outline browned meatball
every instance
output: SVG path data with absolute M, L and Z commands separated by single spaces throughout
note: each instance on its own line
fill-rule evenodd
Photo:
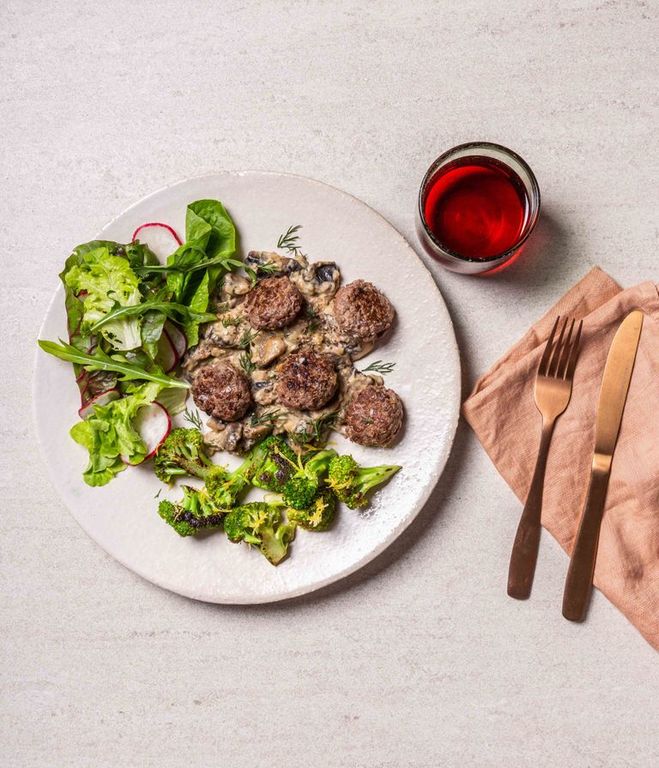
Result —
M 217 419 L 226 422 L 232 422 L 240 420 L 252 405 L 252 397 L 249 382 L 243 374 L 227 362 L 219 364 L 208 364 L 199 368 L 192 379 L 192 393 L 195 404 L 203 411 Z
M 392 324 L 395 312 L 389 300 L 371 283 L 360 279 L 338 289 L 334 303 L 334 313 L 339 328 L 350 337 L 365 341 L 373 340 L 384 333 Z
M 302 349 L 288 355 L 277 368 L 276 393 L 276 398 L 279 403 L 287 407 L 303 410 L 314 410 L 322 407 L 329 402 L 337 391 L 338 383 L 338 377 L 334 361 L 330 356 L 318 353 L 310 349 Z
M 261 280 L 256 285 L 247 295 L 245 307 L 248 318 L 252 326 L 260 330 L 274 330 L 282 328 L 292 323 L 298 315 L 303 305 L 303 297 L 299 290 L 286 276 L 281 277 L 269 277 Z
M 384 447 L 390 445 L 394 440 L 401 428 L 403 419 L 403 407 L 400 399 L 394 391 L 381 386 L 369 385 L 357 393 L 348 403 L 343 420 L 345 434 L 352 441 L 362 445 L 374 447 Z

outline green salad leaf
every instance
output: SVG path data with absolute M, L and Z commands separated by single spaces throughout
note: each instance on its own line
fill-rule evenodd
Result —
M 129 381 L 142 380 L 157 383 L 162 386 L 188 389 L 190 385 L 187 382 L 170 377 L 154 364 L 148 369 L 140 362 L 132 362 L 126 356 L 117 354 L 110 356 L 98 346 L 93 353 L 82 352 L 72 345 L 64 342 L 60 339 L 60 343 L 43 340 L 38 340 L 39 347 L 46 352 L 61 359 L 78 365 L 89 371 L 109 371 L 117 373 L 121 381 Z
M 139 287 L 139 279 L 132 269 L 129 262 L 125 257 L 111 254 L 107 247 L 102 246 L 82 254 L 79 259 L 64 275 L 64 283 L 82 302 L 83 311 L 82 320 L 82 328 L 92 333 L 92 328 L 102 322 L 111 311 L 117 307 L 126 308 L 139 306 L 142 299 Z M 129 316 L 116 318 L 104 323 L 101 333 L 116 350 L 131 350 L 141 346 L 141 338 L 139 322 Z
M 164 372 L 162 338 L 167 321 L 183 329 L 190 347 L 199 344 L 199 325 L 215 321 L 217 315 L 208 309 L 224 274 L 244 265 L 236 257 L 237 237 L 235 225 L 221 202 L 214 200 L 199 200 L 188 205 L 186 213 L 186 242 L 174 251 L 163 265 L 146 244 L 136 241 L 126 244 L 105 240 L 95 240 L 76 246 L 66 261 L 60 277 L 64 286 L 67 317 L 68 343 L 39 340 L 40 347 L 47 353 L 72 363 L 83 402 L 102 391 L 117 387 L 122 397 L 104 406 L 96 405 L 89 416 L 71 430 L 73 438 L 88 449 L 91 461 L 85 473 L 85 481 L 92 485 L 104 485 L 128 463 L 139 463 L 144 457 L 144 447 L 132 423 L 140 407 L 152 401 L 157 393 L 171 415 L 183 410 L 190 385 Z
M 96 405 L 91 413 L 86 419 L 75 424 L 70 431 L 71 437 L 89 452 L 89 463 L 83 473 L 83 479 L 89 486 L 102 486 L 109 482 L 129 464 L 139 464 L 146 456 L 146 447 L 138 432 L 134 428 L 133 421 L 140 408 L 153 402 L 163 387 L 159 384 L 152 382 L 143 385 L 127 395 L 106 405 Z
M 218 318 L 215 314 L 202 311 L 198 312 L 193 304 L 189 306 L 156 299 L 146 301 L 139 305 L 121 306 L 110 312 L 93 325 L 90 330 L 93 334 L 107 324 L 115 321 L 146 314 L 153 310 L 157 310 L 161 314 L 179 323 L 184 323 L 194 321 L 201 323 L 210 322 Z

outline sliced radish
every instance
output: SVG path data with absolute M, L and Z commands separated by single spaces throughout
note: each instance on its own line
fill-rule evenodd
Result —
M 166 224 L 159 222 L 149 222 L 142 225 L 136 229 L 132 236 L 132 242 L 137 240 L 146 245 L 161 260 L 173 253 L 182 243 L 180 237 L 172 227 Z
M 113 388 L 100 393 L 84 403 L 79 410 L 78 413 L 81 419 L 86 419 L 91 413 L 96 405 L 104 406 L 110 402 L 119 398 L 120 394 L 117 388 Z
M 171 418 L 166 408 L 155 400 L 154 402 L 141 408 L 138 412 L 133 424 L 136 430 L 140 435 L 146 446 L 147 453 L 143 460 L 148 459 L 152 457 L 171 431 Z M 122 457 L 123 463 L 136 463 L 129 461 L 127 457 Z
M 179 357 L 172 341 L 167 333 L 164 330 L 158 341 L 158 352 L 156 358 L 157 361 L 165 372 L 169 373 L 175 369 L 179 361 Z
M 187 340 L 185 334 L 175 325 L 167 320 L 164 327 L 165 332 L 168 336 L 179 358 L 182 359 L 187 349 Z

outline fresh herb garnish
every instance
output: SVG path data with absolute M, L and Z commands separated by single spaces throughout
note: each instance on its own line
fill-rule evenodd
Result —
M 255 331 L 251 329 L 247 329 L 242 335 L 238 343 L 238 347 L 242 349 L 247 349 L 255 339 L 258 335 L 258 331 Z
M 363 373 L 372 372 L 379 373 L 377 374 L 385 375 L 392 372 L 396 364 L 395 362 L 384 362 L 380 360 L 376 360 L 368 366 L 362 370 Z
M 245 374 L 249 376 L 255 370 L 256 366 L 253 362 L 250 356 L 247 352 L 243 352 L 240 356 L 239 363 Z
M 266 275 L 271 275 L 276 274 L 280 271 L 277 265 L 270 262 L 266 262 L 263 264 L 259 264 L 256 269 L 249 267 L 245 267 L 245 271 L 250 281 L 251 287 L 254 287 L 258 281 L 259 273 L 262 273 Z
M 238 317 L 233 316 L 221 317 L 220 321 L 223 327 L 227 328 L 230 327 L 238 326 L 242 323 L 242 319 Z
M 184 420 L 191 424 L 195 428 L 201 432 L 203 428 L 202 420 L 198 412 L 186 409 L 184 413 Z
M 295 254 L 299 251 L 299 237 L 298 232 L 303 226 L 298 224 L 289 227 L 286 232 L 279 237 L 277 243 L 277 248 L 279 248 Z
M 317 330 L 320 326 L 320 318 L 319 314 L 316 309 L 309 304 L 306 304 L 305 315 L 308 320 L 306 330 L 308 333 L 312 333 Z
M 297 443 L 301 445 L 306 444 L 315 445 L 322 441 L 326 431 L 333 429 L 336 424 L 338 417 L 337 412 L 332 412 L 309 422 L 308 427 L 303 431 L 291 433 L 290 437 Z
M 253 413 L 250 419 L 250 426 L 255 427 L 265 425 L 272 425 L 283 415 L 280 409 L 269 411 L 270 412 L 265 412 L 259 415 Z

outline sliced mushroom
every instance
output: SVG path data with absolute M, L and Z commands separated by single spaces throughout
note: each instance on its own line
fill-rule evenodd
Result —
M 281 334 L 268 334 L 262 333 L 253 341 L 251 349 L 251 360 L 257 367 L 262 368 L 267 366 L 286 352 L 287 348 L 286 342 Z
M 230 296 L 239 296 L 247 294 L 251 287 L 250 281 L 244 276 L 233 273 L 227 273 L 224 277 L 222 286 L 224 293 Z
M 300 269 L 301 265 L 296 259 L 285 257 L 275 252 L 263 251 L 250 251 L 245 259 L 246 266 L 256 271 L 257 277 L 261 277 L 267 275 L 287 275 Z

